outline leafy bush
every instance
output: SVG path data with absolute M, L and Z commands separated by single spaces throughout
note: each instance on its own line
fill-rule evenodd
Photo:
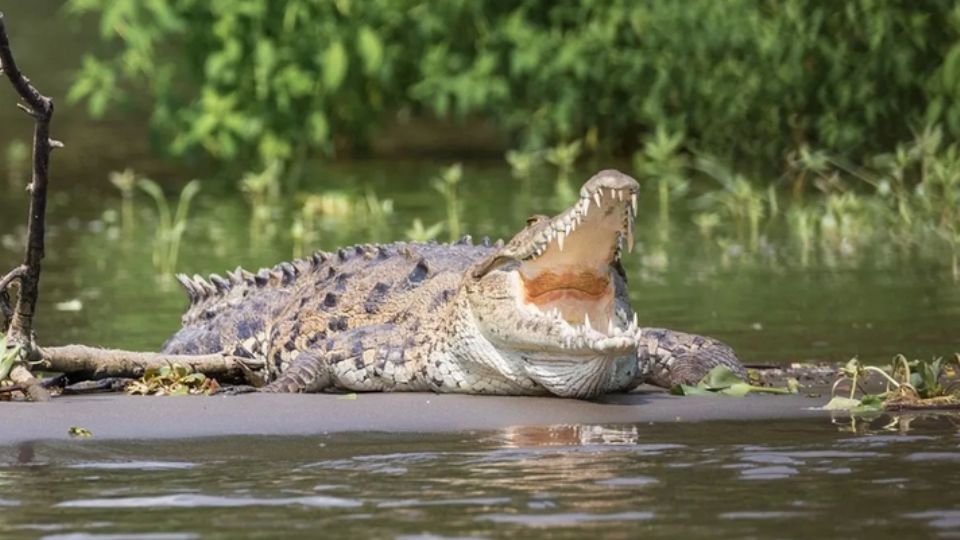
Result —
M 807 144 L 839 154 L 861 156 L 906 138 L 910 128 L 937 121 L 954 137 L 960 132 L 960 4 L 935 0 L 821 2 L 817 0 L 650 0 L 524 0 L 516 2 L 477 2 L 470 0 L 218 0 L 69 0 L 71 12 L 98 14 L 102 38 L 120 44 L 113 56 L 87 56 L 69 98 L 86 102 L 92 114 L 103 114 L 112 101 L 146 93 L 153 111 L 153 124 L 174 153 L 202 150 L 221 161 L 256 155 L 262 164 L 299 159 L 344 143 L 361 147 L 388 115 L 403 111 L 489 118 L 522 146 L 538 148 L 582 138 L 587 148 L 632 152 L 654 127 L 687 135 L 690 145 L 725 159 L 762 158 L 773 163 L 789 150 Z

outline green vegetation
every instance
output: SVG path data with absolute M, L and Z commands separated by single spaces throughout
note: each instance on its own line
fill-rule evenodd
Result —
M 462 178 L 463 169 L 461 164 L 457 163 L 443 170 L 432 182 L 433 188 L 442 196 L 446 210 L 446 226 L 448 233 L 448 237 L 450 241 L 454 241 L 461 237 L 460 227 L 461 221 L 460 215 L 461 213 L 461 204 L 458 194 L 458 186 Z M 424 229 L 421 224 L 420 229 Z M 416 230 L 416 221 L 414 227 Z M 423 232 L 429 232 L 429 229 Z
M 615 153 L 633 155 L 634 172 L 655 193 L 658 221 L 640 226 L 656 235 L 645 239 L 649 268 L 664 270 L 670 266 L 674 220 L 691 219 L 701 234 L 708 258 L 724 265 L 761 260 L 833 267 L 899 258 L 942 260 L 960 277 L 960 149 L 952 142 L 960 133 L 960 6 L 933 0 L 903 2 L 786 0 L 778 2 L 692 0 L 688 2 L 604 0 L 498 3 L 428 0 L 313 1 L 309 0 L 225 0 L 221 2 L 69 0 L 68 12 L 98 18 L 101 38 L 112 44 L 107 55 L 87 55 L 69 97 L 101 116 L 117 101 L 151 109 L 152 125 L 164 149 L 176 155 L 201 154 L 242 168 L 233 170 L 251 206 L 250 230 L 254 246 L 290 231 L 295 255 L 315 248 L 322 233 L 369 224 L 373 240 L 386 236 L 393 205 L 370 192 L 296 193 L 306 160 L 342 148 L 363 149 L 392 118 L 434 117 L 492 122 L 515 148 L 505 155 L 524 197 L 532 181 L 556 180 L 555 202 L 576 197 L 570 180 L 586 155 Z M 464 169 L 451 166 L 432 182 L 447 210 L 443 226 L 449 239 L 460 235 Z M 406 227 L 408 238 L 429 239 L 443 234 L 434 222 L 423 217 Z
M 648 179 L 659 196 L 659 223 L 647 225 L 655 231 L 651 251 L 668 245 L 670 208 L 684 203 L 694 212 L 691 218 L 705 241 L 708 257 L 729 264 L 732 257 L 744 262 L 768 260 L 831 267 L 853 266 L 866 263 L 880 265 L 891 260 L 916 260 L 937 261 L 950 267 L 955 278 L 960 279 L 960 144 L 944 142 L 943 130 L 934 126 L 920 131 L 910 142 L 898 144 L 893 152 L 870 156 L 859 166 L 843 158 L 804 147 L 791 160 L 781 182 L 795 186 L 809 184 L 819 193 L 817 197 L 803 196 L 804 187 L 785 200 L 778 185 L 734 171 L 708 155 L 686 155 L 670 136 L 658 132 L 634 159 L 641 178 Z M 696 195 L 687 187 L 694 184 L 705 186 L 704 177 L 717 183 Z
M 210 395 L 220 388 L 216 380 L 201 373 L 191 371 L 189 367 L 177 364 L 167 366 L 148 369 L 144 374 L 142 378 L 129 384 L 125 390 L 127 394 L 136 395 L 167 395 L 172 396 L 196 394 Z
M 126 232 L 131 232 L 135 226 L 134 209 L 134 200 L 135 190 L 137 186 L 137 175 L 132 169 L 128 168 L 121 172 L 111 172 L 109 175 L 109 180 L 121 193 L 122 200 L 121 213 L 121 228 Z
M 645 134 L 659 127 L 671 134 L 685 133 L 684 144 L 732 163 L 756 157 L 772 162 L 804 146 L 823 148 L 834 155 L 858 159 L 905 139 L 911 127 L 939 122 L 950 136 L 960 136 L 960 6 L 936 0 L 904 2 L 789 0 L 778 1 L 710 0 L 631 2 L 624 0 L 477 2 L 466 0 L 386 0 L 318 2 L 310 0 L 226 0 L 214 2 L 116 0 L 69 0 L 68 12 L 96 17 L 109 54 L 87 56 L 68 98 L 85 103 L 93 115 L 103 115 L 113 103 L 147 98 L 153 127 L 173 154 L 201 152 L 225 162 L 258 160 L 260 164 L 295 161 L 345 145 L 361 149 L 382 124 L 398 113 L 488 119 L 523 148 L 540 149 L 580 139 L 586 151 L 633 152 Z
M 840 370 L 840 375 L 832 388 L 832 399 L 824 408 L 828 410 L 841 410 L 856 413 L 868 413 L 886 410 L 917 409 L 960 409 L 960 353 L 950 359 L 937 358 L 926 362 L 918 360 L 909 361 L 904 355 L 897 355 L 887 368 L 863 365 L 857 358 L 850 359 Z M 871 376 L 878 376 L 884 385 L 884 391 L 871 392 L 864 386 Z M 837 396 L 837 390 L 844 385 L 850 389 L 847 396 Z
M 151 197 L 155 204 L 158 218 L 157 228 L 155 233 L 153 255 L 152 260 L 158 275 L 164 277 L 171 277 L 176 269 L 180 248 L 182 235 L 186 229 L 188 213 L 191 202 L 200 189 L 200 181 L 192 180 L 185 185 L 180 193 L 175 212 L 171 212 L 171 208 L 160 186 L 155 182 L 146 178 L 139 178 L 136 185 Z
M 685 385 L 678 385 L 670 389 L 672 394 L 686 396 L 704 396 L 719 395 L 741 397 L 751 393 L 796 394 L 799 388 L 799 383 L 794 379 L 788 379 L 786 387 L 777 387 L 753 385 L 737 376 L 730 368 L 723 366 L 716 366 L 707 373 L 695 386 Z
M 8 347 L 8 343 L 6 334 L 0 332 L 0 383 L 6 381 L 9 377 L 11 371 L 20 353 L 20 346 Z

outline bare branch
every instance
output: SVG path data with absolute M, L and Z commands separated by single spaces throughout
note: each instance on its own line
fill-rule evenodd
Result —
M 7 274 L 0 279 L 0 291 L 4 290 L 11 285 L 13 281 L 22 278 L 25 274 L 27 269 L 25 265 L 21 265 L 16 267 Z
M 19 345 L 28 355 L 34 347 L 32 326 L 39 290 L 41 263 L 44 253 L 44 240 L 46 199 L 51 141 L 49 134 L 50 124 L 54 109 L 53 100 L 39 93 L 20 71 L 13 56 L 5 27 L 3 14 L 0 12 L 0 65 L 2 72 L 28 107 L 20 107 L 29 111 L 34 119 L 32 175 L 30 186 L 31 197 L 28 217 L 27 242 L 24 258 L 24 272 L 19 276 L 20 286 L 17 302 L 10 321 L 8 332 L 8 344 Z M 49 394 L 32 375 L 24 363 L 20 361 L 11 372 L 11 380 L 24 386 L 27 395 L 34 400 L 46 400 L 50 398 Z
M 223 377 L 243 378 L 246 370 L 262 367 L 264 362 L 251 359 L 235 357 L 218 353 L 203 355 L 178 355 L 97 348 L 79 345 L 66 345 L 68 346 L 41 348 L 37 349 L 38 364 L 43 370 L 61 372 L 85 378 L 96 379 L 111 377 L 140 377 L 147 369 L 179 364 L 210 376 Z

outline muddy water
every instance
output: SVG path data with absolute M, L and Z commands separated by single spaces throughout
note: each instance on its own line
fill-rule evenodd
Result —
M 764 424 L 727 422 L 610 426 L 590 425 L 426 435 L 349 434 L 304 438 L 241 438 L 156 442 L 93 442 L 38 443 L 0 450 L 0 536 L 7 538 L 313 538 L 318 536 L 352 538 L 585 538 L 709 538 L 954 538 L 960 535 L 960 477 L 955 472 L 960 456 L 957 426 L 948 419 L 921 418 L 882 430 L 885 420 L 874 421 L 872 434 L 850 433 L 848 421 L 803 420 Z

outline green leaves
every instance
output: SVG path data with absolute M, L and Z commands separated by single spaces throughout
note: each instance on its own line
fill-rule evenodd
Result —
M 835 396 L 821 409 L 831 411 L 843 411 L 855 414 L 872 413 L 883 411 L 884 398 L 879 395 L 870 394 L 864 396 L 860 399 L 839 396 Z
M 250 154 L 262 164 L 305 154 L 292 151 L 306 141 L 307 149 L 326 149 L 334 135 L 361 145 L 391 112 L 429 108 L 436 114 L 489 119 L 523 146 L 543 148 L 577 138 L 600 142 L 607 149 L 636 149 L 637 135 L 660 125 L 671 134 L 686 133 L 692 147 L 728 156 L 778 159 L 791 147 L 810 142 L 840 153 L 865 152 L 902 138 L 922 119 L 942 123 L 953 137 L 960 135 L 960 43 L 944 21 L 956 17 L 950 2 L 935 4 L 785 0 L 774 8 L 749 0 L 665 2 L 454 2 L 267 0 L 176 1 L 172 0 L 69 0 L 68 12 L 79 15 L 95 14 L 108 54 L 86 57 L 69 96 L 72 102 L 84 101 L 91 114 L 102 115 L 112 103 L 144 95 L 154 111 L 152 126 L 179 152 L 204 152 L 225 162 Z M 327 117 L 326 131 L 302 120 L 315 112 Z M 229 96 L 230 110 L 223 110 L 209 95 Z
M 321 56 L 320 61 L 322 67 L 323 81 L 325 87 L 329 90 L 337 90 L 345 77 L 347 72 L 348 62 L 346 50 L 342 42 L 338 41 L 333 41 L 326 49 Z
M 380 39 L 374 31 L 368 26 L 364 26 L 359 29 L 357 36 L 357 48 L 363 61 L 364 71 L 367 75 L 373 75 L 379 70 L 383 61 L 383 45 Z
M 216 380 L 198 372 L 192 372 L 189 367 L 178 364 L 173 364 L 155 368 L 147 369 L 142 378 L 127 386 L 126 393 L 133 395 L 161 395 L 178 396 L 196 394 L 210 394 L 220 388 Z
M 796 394 L 799 387 L 796 380 L 790 380 L 786 388 L 756 386 L 748 383 L 739 378 L 735 373 L 725 366 L 716 366 L 708 372 L 696 386 L 679 385 L 672 388 L 671 393 L 675 395 L 690 396 L 706 396 L 721 395 L 737 397 L 742 397 L 751 392 L 781 394 Z
M 10 372 L 19 356 L 21 348 L 19 345 L 9 348 L 8 347 L 8 339 L 6 334 L 0 332 L 0 382 L 8 379 Z

